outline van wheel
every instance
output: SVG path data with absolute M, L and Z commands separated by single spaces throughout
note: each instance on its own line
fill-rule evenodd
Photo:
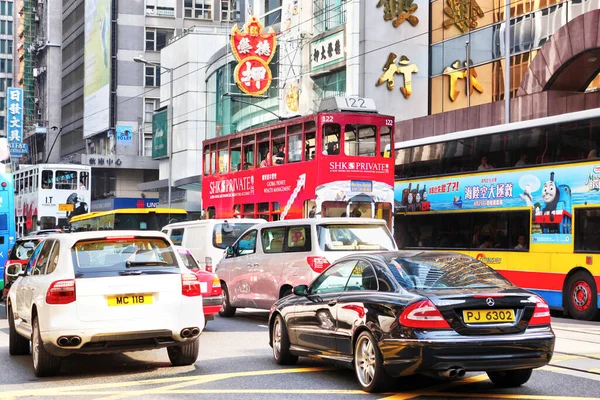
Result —
M 223 317 L 232 317 L 235 315 L 236 311 L 236 307 L 231 306 L 229 299 L 229 296 L 227 287 L 223 282 L 222 285 L 222 301 L 221 310 L 219 311 L 219 315 Z
M 28 355 L 30 350 L 30 341 L 18 334 L 16 330 L 15 325 L 13 313 L 9 305 L 7 310 L 9 327 L 9 355 Z
M 184 366 L 191 365 L 195 363 L 198 357 L 199 353 L 199 338 L 197 338 L 191 342 L 182 345 L 170 347 L 167 347 L 167 352 L 172 365 L 175 366 Z
M 571 276 L 567 281 L 566 290 L 566 307 L 571 317 L 580 320 L 595 320 L 598 316 L 599 312 L 597 302 L 597 288 L 594 280 L 590 274 L 583 271 L 579 271 Z

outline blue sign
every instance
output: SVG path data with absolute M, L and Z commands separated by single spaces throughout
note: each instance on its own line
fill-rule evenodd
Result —
M 12 143 L 9 143 L 10 152 L 11 156 L 18 156 L 25 155 L 29 154 L 29 148 L 27 143 L 16 143 L 10 142 Z
M 92 201 L 91 206 L 91 211 L 108 211 L 117 209 L 130 208 L 157 208 L 160 199 L 129 198 L 110 198 L 108 199 L 96 200 Z
M 133 141 L 133 130 L 132 126 L 117 126 L 116 129 L 117 141 L 117 145 L 121 145 L 128 146 L 132 145 Z
M 584 162 L 575 164 L 525 168 L 506 171 L 494 171 L 414 181 L 397 181 L 395 185 L 395 200 L 401 204 L 406 212 L 423 212 L 456 210 L 505 209 L 529 207 L 532 211 L 531 235 L 533 243 L 545 243 L 568 244 L 573 243 L 572 230 L 573 205 L 600 204 L 600 160 L 591 162 Z
M 373 186 L 372 181 L 361 181 L 353 180 L 350 182 L 350 186 L 351 192 L 369 193 L 373 191 Z
M 9 144 L 21 144 L 23 140 L 23 89 L 10 87 L 7 90 L 7 135 Z M 24 153 L 13 153 L 11 148 L 11 155 L 21 155 Z

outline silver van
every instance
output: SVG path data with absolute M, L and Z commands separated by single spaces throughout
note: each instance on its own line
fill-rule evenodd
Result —
M 233 316 L 237 308 L 246 307 L 268 309 L 280 298 L 290 294 L 295 285 L 308 284 L 332 263 L 343 256 L 359 251 L 369 252 L 398 250 L 391 234 L 383 220 L 362 218 L 311 218 L 272 222 L 257 225 L 249 229 L 231 246 L 227 248 L 226 255 L 217 265 L 216 272 L 221 281 L 223 292 L 222 316 Z
M 162 228 L 162 232 L 168 236 L 174 244 L 187 248 L 198 262 L 201 269 L 210 272 L 223 256 L 226 248 L 234 243 L 237 238 L 249 228 L 257 224 L 267 222 L 262 219 L 213 219 L 189 221 L 174 223 L 167 225 Z

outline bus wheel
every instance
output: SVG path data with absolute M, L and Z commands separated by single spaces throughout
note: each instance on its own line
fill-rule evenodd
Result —
M 592 276 L 588 272 L 579 271 L 571 276 L 568 280 L 566 288 L 567 292 L 567 302 L 566 306 L 571 317 L 580 320 L 594 320 L 598 317 L 597 290 L 595 282 Z

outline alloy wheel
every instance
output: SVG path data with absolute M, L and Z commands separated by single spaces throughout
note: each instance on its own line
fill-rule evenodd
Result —
M 280 356 L 281 348 L 281 330 L 282 328 L 278 318 L 276 319 L 274 323 L 273 330 L 273 348 L 274 356 L 277 360 Z
M 32 354 L 33 364 L 34 368 L 37 368 L 39 360 L 39 354 L 40 338 L 37 329 L 37 327 L 34 323 L 32 338 Z
M 375 348 L 371 340 L 366 336 L 364 336 L 359 339 L 359 343 L 357 345 L 357 353 L 355 359 L 355 366 L 358 378 L 362 386 L 365 387 L 370 386 L 375 377 L 376 361 Z

